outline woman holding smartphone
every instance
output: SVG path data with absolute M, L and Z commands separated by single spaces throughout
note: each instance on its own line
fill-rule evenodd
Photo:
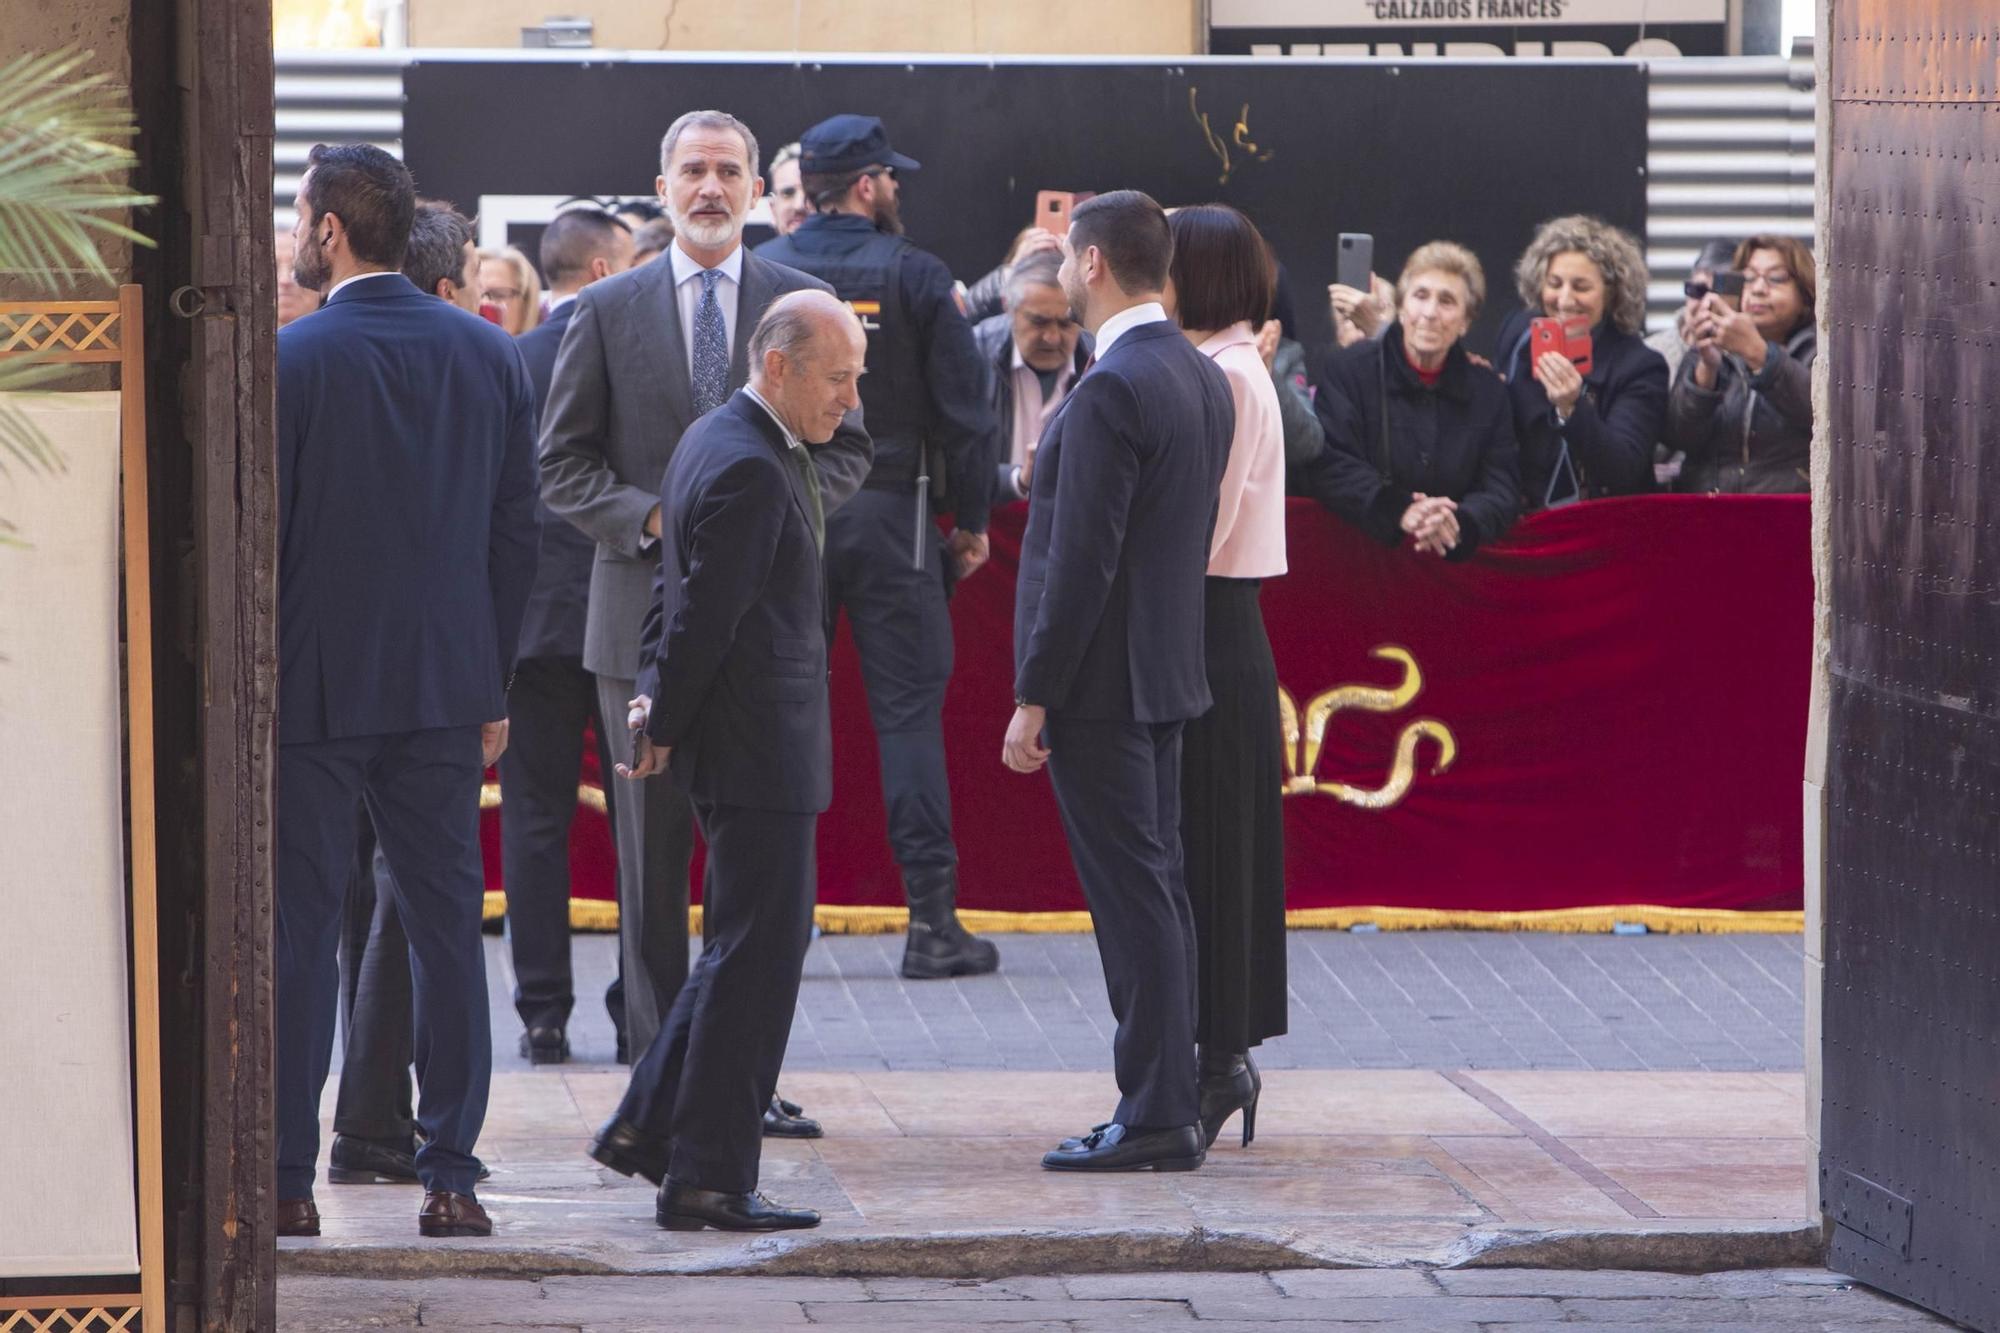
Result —
M 1747 238 L 1737 248 L 1733 264 L 1744 280 L 1740 311 L 1711 292 L 1689 323 L 1689 351 L 1677 374 L 1668 403 L 1667 444 L 1686 451 L 1679 490 L 1713 493 L 1783 493 L 1809 490 L 1808 456 L 1812 432 L 1811 365 L 1816 353 L 1816 276 L 1812 253 L 1796 238 L 1761 235 Z
M 1589 498 L 1644 493 L 1654 489 L 1653 450 L 1665 422 L 1668 376 L 1664 358 L 1643 342 L 1648 273 L 1638 245 L 1630 235 L 1596 218 L 1577 215 L 1545 221 L 1517 264 L 1515 278 L 1524 306 L 1502 324 L 1494 364 L 1507 381 L 1519 448 L 1524 509 L 1531 511 Z M 1591 355 L 1587 371 L 1560 351 L 1535 351 L 1530 335 L 1536 318 L 1588 325 Z

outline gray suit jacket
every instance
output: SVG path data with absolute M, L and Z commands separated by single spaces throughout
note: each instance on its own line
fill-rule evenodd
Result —
M 695 417 L 686 346 L 668 256 L 584 288 L 560 348 L 541 422 L 540 457 L 542 495 L 549 508 L 597 542 L 585 624 L 584 667 L 599 675 L 631 681 L 639 674 L 641 633 L 660 557 L 656 543 L 645 535 L 644 521 L 657 503 L 668 460 Z M 729 374 L 732 393 L 747 381 L 747 342 L 758 320 L 776 297 L 801 289 L 832 290 L 816 278 L 745 252 Z M 867 475 L 874 453 L 857 408 L 828 443 L 812 450 L 827 512 L 853 495 Z

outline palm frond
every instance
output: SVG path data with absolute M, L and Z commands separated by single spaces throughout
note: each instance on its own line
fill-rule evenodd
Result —
M 0 66 L 0 269 L 20 271 L 49 288 L 73 287 L 80 277 L 107 284 L 114 279 L 99 250 L 99 241 L 110 238 L 150 246 L 150 240 L 114 216 L 125 209 L 148 207 L 154 198 L 131 190 L 123 182 L 138 160 L 128 144 L 137 130 L 119 89 L 102 74 L 78 75 L 91 53 L 71 49 L 17 57 Z
M 20 409 L 3 395 L 26 393 L 60 375 L 62 367 L 35 363 L 31 358 L 0 360 L 0 476 L 10 476 L 9 460 L 26 472 L 54 473 L 66 470 L 66 462 L 61 453 Z

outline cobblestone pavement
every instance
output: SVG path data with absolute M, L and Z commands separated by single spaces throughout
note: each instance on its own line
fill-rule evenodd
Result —
M 1265 1068 L 1797 1071 L 1802 1067 L 1802 961 L 1798 935 L 1591 935 L 1500 932 L 1348 932 L 1298 930 L 1289 935 L 1290 1032 L 1257 1052 Z M 787 1062 L 787 1070 L 1103 1070 L 1109 1067 L 1111 1021 L 1093 938 L 1086 934 L 998 935 L 1004 970 L 990 977 L 910 983 L 897 975 L 902 936 L 823 936 L 810 950 Z M 569 1028 L 575 1057 L 585 1063 L 611 1060 L 612 1034 L 601 999 L 616 960 L 613 936 L 578 934 L 572 945 L 579 1000 Z M 512 971 L 504 940 L 488 939 L 497 1068 L 527 1067 L 515 1053 L 519 1026 L 511 1005 Z
M 1255 1273 L 1158 1273 L 1024 1277 L 985 1281 L 936 1279 L 559 1277 L 533 1281 L 465 1279 L 368 1280 L 284 1275 L 279 1282 L 279 1327 L 289 1333 L 360 1329 L 541 1330 L 626 1330 L 680 1328 L 779 1328 L 812 1325 L 953 1329 L 1000 1326 L 1014 1333 L 1187 1327 L 1212 1330 L 1303 1328 L 1402 1330 L 1425 1333 L 1536 1333 L 1540 1330 L 1690 1330 L 1798 1333 L 1951 1326 L 1941 1320 L 1820 1270 L 1771 1270 L 1690 1276 L 1612 1271 L 1450 1270 L 1320 1270 Z

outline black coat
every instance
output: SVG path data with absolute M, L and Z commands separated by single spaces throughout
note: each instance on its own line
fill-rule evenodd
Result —
M 802 483 L 791 465 L 784 431 L 746 390 L 739 390 L 721 407 L 696 420 L 679 443 L 663 477 L 661 559 L 641 634 L 639 690 L 653 699 L 647 734 L 657 743 L 674 747 L 669 768 L 675 782 L 699 800 L 766 810 L 817 813 L 827 808 L 832 790 L 823 568 Z
M 1724 356 L 1714 389 L 1702 389 L 1692 378 L 1700 357 L 1691 350 L 1682 360 L 1669 396 L 1667 443 L 1687 453 L 1677 489 L 1700 493 L 1789 493 L 1809 490 L 1809 456 L 1812 433 L 1811 365 L 1816 353 L 1816 329 L 1810 318 L 1782 345 L 1767 343 L 1765 369 L 1753 375 L 1738 357 Z
M 1382 336 L 1327 355 L 1316 378 L 1315 407 L 1326 435 L 1326 448 L 1300 471 L 1303 491 L 1387 546 L 1407 540 L 1399 525 L 1416 492 L 1457 500 L 1461 537 L 1449 558 L 1462 559 L 1510 529 L 1520 511 L 1520 480 L 1512 411 L 1506 387 L 1493 372 L 1471 362 L 1462 344 L 1453 345 L 1436 388 L 1426 388 L 1406 356 L 1399 323 Z
M 1193 347 L 1170 319 L 1128 329 L 1059 407 L 1039 443 L 1017 582 L 1014 637 L 1017 699 L 1077 718 L 1155 723 L 1200 717 L 1212 704 L 1205 668 L 1204 600 L 1209 548 L 1235 425 L 1234 399 L 1222 370 Z
M 1583 499 L 1638 494 L 1654 490 L 1653 450 L 1664 434 L 1669 380 L 1664 359 L 1638 337 L 1602 324 L 1592 332 L 1592 368 L 1568 422 L 1559 426 L 1542 384 L 1533 377 L 1526 337 L 1534 313 L 1524 309 L 1511 314 L 1502 327 L 1493 362 L 1507 381 L 1519 451 L 1524 509 L 1531 511 L 1544 507 L 1564 441 L 1568 445 Z M 1557 482 L 1557 501 L 1569 496 L 1568 477 Z
M 540 524 L 539 563 L 522 624 L 519 652 L 521 658 L 556 657 L 581 659 L 591 573 L 597 542 L 548 508 L 537 494 L 537 513 Z M 515 340 L 534 389 L 538 429 L 542 406 L 547 402 L 553 370 L 562 339 L 577 308 L 572 300 Z

